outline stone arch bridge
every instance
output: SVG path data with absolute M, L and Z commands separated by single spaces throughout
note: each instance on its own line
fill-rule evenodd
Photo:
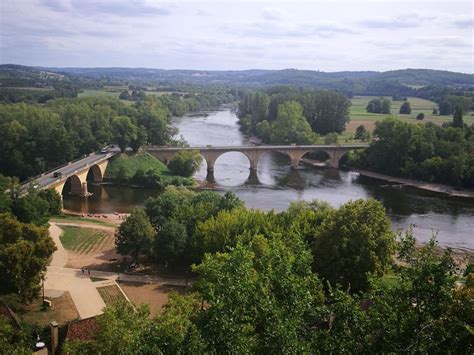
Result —
M 87 188 L 87 182 L 101 182 L 110 159 L 119 152 L 117 151 L 110 151 L 106 153 L 92 153 L 79 159 L 77 159 L 33 178 L 23 183 L 20 188 L 20 194 L 26 194 L 30 187 L 34 187 L 38 189 L 45 189 L 54 188 L 60 195 L 64 194 L 66 184 L 69 188 L 69 192 L 74 195 L 85 196 L 90 195 Z
M 248 159 L 250 163 L 250 169 L 256 171 L 260 157 L 267 152 L 276 152 L 288 156 L 291 167 L 296 168 L 299 164 L 301 160 L 307 153 L 321 151 L 327 155 L 329 165 L 334 168 L 338 168 L 340 160 L 349 151 L 366 148 L 369 144 L 353 144 L 351 145 L 273 145 L 249 146 L 215 146 L 176 148 L 149 146 L 145 150 L 161 161 L 167 163 L 177 152 L 185 150 L 198 152 L 205 160 L 207 164 L 207 168 L 209 172 L 213 171 L 216 160 L 222 155 L 229 152 L 239 152 L 245 155 Z

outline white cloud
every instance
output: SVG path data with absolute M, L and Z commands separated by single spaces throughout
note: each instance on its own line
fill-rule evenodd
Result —
M 0 62 L 50 66 L 116 66 L 199 69 L 297 68 L 329 71 L 348 70 L 383 70 L 417 66 L 466 72 L 473 72 L 473 20 L 471 3 L 414 1 L 409 3 L 380 1 L 361 2 L 325 1 L 306 2 L 302 1 L 187 1 L 183 2 L 123 0 L 102 1 L 84 0 L 3 0 L 0 18 Z

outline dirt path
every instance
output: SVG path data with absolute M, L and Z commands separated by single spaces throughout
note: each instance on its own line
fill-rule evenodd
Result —
M 51 225 L 61 226 L 65 226 L 78 227 L 96 229 L 101 230 L 110 231 L 114 232 L 116 228 L 114 227 L 91 223 L 85 222 L 60 222 L 56 221 L 54 222 L 50 222 Z

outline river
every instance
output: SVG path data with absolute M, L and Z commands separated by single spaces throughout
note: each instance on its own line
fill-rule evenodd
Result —
M 269 210 L 283 211 L 292 201 L 317 199 L 326 201 L 335 207 L 352 199 L 365 198 L 375 198 L 383 203 L 392 221 L 394 230 L 411 226 L 416 237 L 420 242 L 425 242 L 435 233 L 441 246 L 448 246 L 458 249 L 474 250 L 474 201 L 454 199 L 412 188 L 394 188 L 376 180 L 360 176 L 356 173 L 332 169 L 320 169 L 302 166 L 296 170 L 290 168 L 287 158 L 277 153 L 267 153 L 260 158 L 257 173 L 250 173 L 248 158 L 239 153 L 226 153 L 216 161 L 213 181 L 206 182 L 207 169 L 204 162 L 195 176 L 198 180 L 204 181 L 204 186 L 220 191 L 233 191 L 248 207 Z M 248 145 L 248 139 L 239 129 L 235 112 L 230 109 L 224 109 L 200 116 L 175 118 L 172 123 L 192 146 L 219 145 Z M 128 188 L 106 185 L 97 185 L 90 188 L 95 195 L 86 199 L 69 196 L 64 197 L 65 208 L 77 211 L 97 213 L 120 212 L 127 212 L 136 206 L 142 206 L 147 197 L 156 195 L 156 191 L 146 189 Z

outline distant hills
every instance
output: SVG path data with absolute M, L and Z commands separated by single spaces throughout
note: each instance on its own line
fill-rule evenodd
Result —
M 266 86 L 273 85 L 324 86 L 334 82 L 339 82 L 343 80 L 385 80 L 394 81 L 408 86 L 413 85 L 438 85 L 461 86 L 474 86 L 474 74 L 467 74 L 445 71 L 425 69 L 406 69 L 383 72 L 369 71 L 356 71 L 326 72 L 294 69 L 272 70 L 264 70 L 256 69 L 236 71 L 211 71 L 189 70 L 172 70 L 141 68 L 120 68 L 113 67 L 109 68 L 37 68 L 58 73 L 92 77 L 96 78 L 106 76 L 131 80 L 154 80 L 173 81 L 193 83 L 210 83 L 260 85 Z
M 303 87 L 314 87 L 338 90 L 347 93 L 369 95 L 390 95 L 394 94 L 411 95 L 415 89 L 426 86 L 439 86 L 472 90 L 474 86 L 474 74 L 466 74 L 454 72 L 426 69 L 405 69 L 382 72 L 372 71 L 354 71 L 326 72 L 294 69 L 274 70 L 264 70 L 256 69 L 235 71 L 179 70 L 172 70 L 141 68 L 121 68 L 117 67 L 103 68 L 76 68 L 32 67 L 7 64 L 0 66 L 0 87 L 8 86 L 16 80 L 25 83 L 30 83 L 46 78 L 50 81 L 66 79 L 75 83 L 108 82 L 117 82 L 132 84 L 177 86 L 182 85 L 220 85 L 244 87 L 287 85 Z

